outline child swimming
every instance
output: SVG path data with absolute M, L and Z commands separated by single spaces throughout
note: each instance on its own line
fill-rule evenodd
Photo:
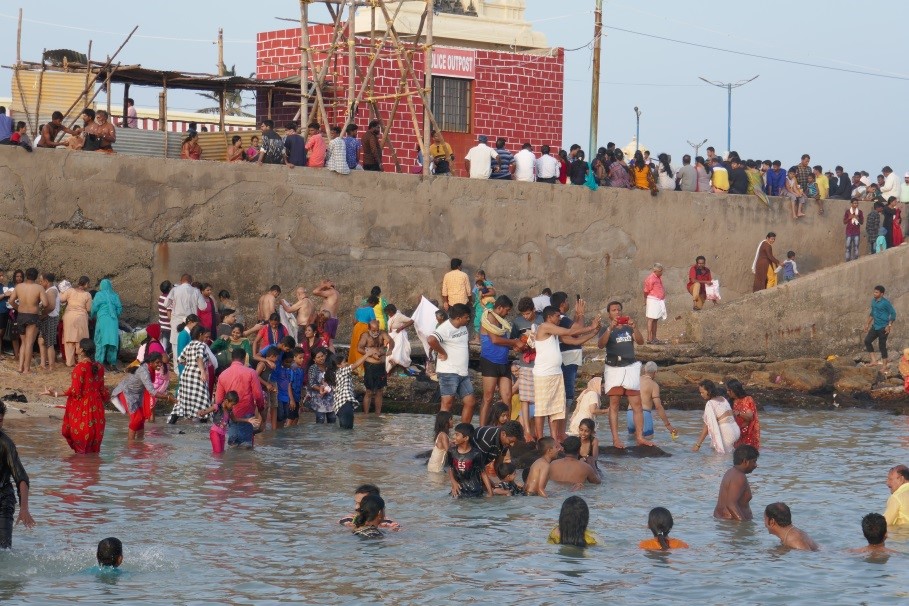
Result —
M 453 424 L 452 420 L 453 414 L 449 411 L 440 411 L 436 416 L 434 428 L 435 443 L 427 465 L 428 472 L 438 473 L 443 471 L 447 452 L 450 447 L 449 433 Z
M 345 516 L 339 520 L 339 524 L 352 528 L 354 527 L 354 522 L 361 503 L 364 498 L 370 495 L 380 496 L 380 489 L 376 486 L 372 484 L 363 484 L 356 488 L 354 496 L 355 508 L 355 513 L 349 516 Z M 387 529 L 395 531 L 400 530 L 400 525 L 392 520 L 385 518 L 383 513 L 383 520 L 380 524 L 381 528 Z
M 551 531 L 548 537 L 548 543 L 554 544 L 571 545 L 578 547 L 584 547 L 597 544 L 596 536 L 587 529 L 589 518 L 589 509 L 587 504 L 581 497 L 571 496 L 563 502 L 560 512 L 558 525 Z
M 510 408 L 502 402 L 496 402 L 492 408 L 492 425 L 501 426 L 510 420 L 511 414 Z
M 496 473 L 502 480 L 493 490 L 495 495 L 508 496 L 524 495 L 524 488 L 516 484 L 516 468 L 514 464 L 506 462 L 502 462 L 497 466 Z
M 656 507 L 650 511 L 648 519 L 648 525 L 655 538 L 646 540 L 640 542 L 639 547 L 643 549 L 652 550 L 663 550 L 681 548 L 687 548 L 690 546 L 681 540 L 668 538 L 668 535 L 673 526 L 673 519 L 671 514 L 666 508 L 660 507 Z
M 363 497 L 358 507 L 358 511 L 353 521 L 354 528 L 353 534 L 364 539 L 373 539 L 385 537 L 379 527 L 384 520 L 384 516 L 385 502 L 381 497 L 375 494 L 370 494 Z
M 471 437 L 475 431 L 471 423 L 460 423 L 454 429 L 453 441 L 455 446 L 450 447 L 447 454 L 446 462 L 449 467 L 449 477 L 451 485 L 451 496 L 455 498 L 467 498 L 493 495 L 493 488 L 490 480 L 485 470 L 483 454 L 471 444 Z
M 599 443 L 595 433 L 595 425 L 593 419 L 585 418 L 580 421 L 578 428 L 578 436 L 581 442 L 581 447 L 578 458 L 596 469 L 599 452 Z
M 98 565 L 102 570 L 111 568 L 116 569 L 122 564 L 123 558 L 123 551 L 122 542 L 118 539 L 114 537 L 109 537 L 100 541 L 98 545 L 96 554 Z
M 556 457 L 558 452 L 556 442 L 552 437 L 544 437 L 539 440 L 537 446 L 540 457 L 535 460 L 531 467 L 524 487 L 527 495 L 532 495 L 546 497 L 545 488 L 549 478 L 549 466 L 551 461 Z

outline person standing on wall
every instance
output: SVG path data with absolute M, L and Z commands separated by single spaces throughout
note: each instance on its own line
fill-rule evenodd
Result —
M 870 360 L 868 365 L 881 365 L 884 373 L 888 371 L 888 363 L 887 340 L 896 317 L 896 312 L 889 300 L 884 297 L 885 287 L 877 284 L 874 288 L 870 312 L 864 328 L 867 334 L 864 340 L 866 351 L 870 353 Z M 873 346 L 874 340 L 878 340 L 881 360 L 876 362 Z

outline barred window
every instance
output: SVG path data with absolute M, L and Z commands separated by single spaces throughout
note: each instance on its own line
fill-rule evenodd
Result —
M 455 78 L 451 78 L 432 76 L 432 91 L 431 108 L 437 123 L 443 131 L 468 133 L 470 129 L 470 124 L 471 80 Z

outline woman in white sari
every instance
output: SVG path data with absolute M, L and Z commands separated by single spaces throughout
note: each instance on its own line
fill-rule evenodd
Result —
M 709 433 L 714 450 L 720 454 L 726 454 L 732 452 L 734 443 L 740 438 L 740 430 L 734 419 L 733 412 L 729 403 L 722 395 L 722 391 L 710 380 L 704 380 L 699 383 L 699 392 L 706 402 L 703 418 L 704 425 L 697 442 L 693 448 L 694 452 L 698 450 Z
M 407 331 L 408 328 L 414 325 L 414 321 L 402 313 L 398 311 L 395 305 L 390 304 L 385 307 L 385 312 L 388 317 L 388 334 L 394 344 L 391 352 L 386 359 L 386 372 L 390 373 L 393 368 L 398 365 L 405 369 L 409 368 L 411 364 L 411 347 Z

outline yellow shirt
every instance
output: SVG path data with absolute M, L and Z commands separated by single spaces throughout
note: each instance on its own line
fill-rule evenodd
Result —
M 909 482 L 903 484 L 895 490 L 887 500 L 886 508 L 883 514 L 887 522 L 888 526 L 909 525 Z
M 430 155 L 432 159 L 440 159 L 450 160 L 453 155 L 452 147 L 446 142 L 446 143 L 439 144 L 435 143 L 430 146 Z
M 560 532 L 558 526 L 555 526 L 552 530 L 548 537 L 547 542 L 551 544 L 560 544 Z M 584 535 L 586 545 L 590 546 L 593 545 L 597 545 L 597 541 L 594 534 L 588 530 L 585 530 Z
M 448 303 L 452 305 L 460 303 L 467 304 L 471 294 L 470 282 L 466 273 L 458 269 L 447 272 L 443 278 L 442 285 L 442 296 L 447 298 Z
M 829 196 L 829 180 L 826 175 L 822 174 L 816 178 L 816 184 L 818 188 L 819 194 L 821 199 L 827 199 Z
M 729 185 L 728 172 L 724 169 L 720 169 L 713 169 L 712 174 L 711 181 L 714 188 L 724 191 L 729 191 Z
M 634 180 L 634 184 L 636 188 L 645 190 L 649 189 L 648 173 L 651 169 L 640 170 L 636 167 L 632 168 L 632 173 Z

